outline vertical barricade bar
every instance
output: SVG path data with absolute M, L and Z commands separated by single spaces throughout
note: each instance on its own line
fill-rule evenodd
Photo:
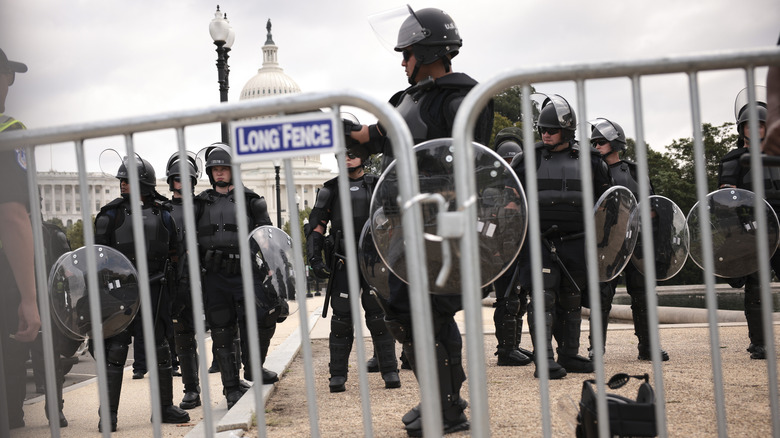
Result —
M 759 270 L 761 301 L 761 310 L 767 360 L 768 384 L 774 438 L 780 436 L 780 414 L 778 403 L 777 359 L 775 353 L 772 307 L 773 302 L 769 282 L 771 274 L 770 258 L 775 251 L 770 252 L 768 244 L 767 218 L 765 206 L 764 169 L 761 164 L 759 154 L 751 154 L 751 168 L 762 170 L 751 172 L 752 185 L 755 189 L 755 208 L 757 213 L 756 218 L 758 223 L 756 236 L 759 258 Z M 754 67 L 749 66 L 745 69 L 749 103 L 749 128 L 751 133 L 759 132 L 758 119 L 758 111 L 756 104 Z M 750 150 L 759 151 L 761 147 L 759 136 L 752 135 L 750 139 Z
M 464 231 L 460 239 L 460 260 L 461 292 L 466 324 L 466 341 L 469 383 L 469 394 L 471 401 L 471 434 L 476 437 L 486 437 L 490 435 L 489 415 L 482 320 L 481 273 L 479 268 L 477 222 L 477 190 L 474 163 L 474 149 L 471 143 L 471 136 L 481 109 L 492 96 L 477 93 L 473 89 L 468 95 L 457 114 L 453 129 L 455 192 L 459 210 L 463 213 Z M 477 101 L 472 103 L 471 97 L 476 97 Z
M 251 370 L 256 382 L 252 387 L 255 398 L 258 431 L 262 431 L 261 436 L 265 436 L 265 414 L 263 398 L 263 392 L 259 335 L 255 293 L 248 238 L 250 231 L 248 227 L 247 205 L 244 193 L 245 189 L 241 178 L 241 164 L 232 159 L 232 167 L 231 171 L 234 187 L 234 196 L 239 239 L 239 256 L 243 289 L 245 318 L 247 330 L 250 361 Z
M 131 220 L 134 239 L 135 262 L 139 275 L 139 287 L 141 299 L 141 321 L 145 340 L 144 347 L 147 360 L 147 366 L 150 376 L 150 392 L 154 437 L 159 438 L 161 435 L 161 426 L 162 422 L 161 413 L 160 393 L 158 361 L 156 347 L 157 342 L 155 334 L 155 316 L 151 301 L 151 287 L 145 241 L 145 235 L 142 214 L 135 212 L 131 216 Z M 139 164 L 134 148 L 132 134 L 125 134 L 125 140 L 128 159 L 125 166 L 133 168 L 128 170 L 130 186 L 130 198 L 132 206 L 142 206 L 140 187 Z
M 726 420 L 725 399 L 723 384 L 722 368 L 717 313 L 717 298 L 714 287 L 714 259 L 712 236 L 709 221 L 701 220 L 699 225 L 702 238 L 702 250 L 704 265 L 703 275 L 706 283 L 706 300 L 710 330 L 710 334 L 714 390 L 719 438 L 728 437 Z M 689 81 L 692 121 L 694 133 L 694 157 L 704 157 L 705 152 L 702 137 L 697 72 L 688 72 Z M 709 217 L 709 207 L 706 201 L 708 185 L 704 160 L 694 160 L 699 214 L 701 218 Z M 666 433 L 665 428 L 658 432 Z M 656 386 L 660 382 L 656 381 Z
M 589 134 L 586 123 L 579 123 L 580 143 L 580 170 L 583 182 L 582 193 L 582 210 L 585 235 L 585 260 L 597 261 L 595 221 L 593 210 L 595 204 L 593 182 L 593 171 L 591 167 L 591 149 L 589 141 Z M 590 334 L 593 338 L 592 345 L 605 345 L 605 334 L 597 328 L 602 327 L 601 295 L 599 287 L 599 278 L 596 263 L 586 263 L 587 275 L 587 289 L 585 293 L 589 293 L 590 313 L 589 322 Z M 609 436 L 609 418 L 606 398 L 603 356 L 605 349 L 595 348 L 596 354 L 602 352 L 602 360 L 597 361 L 595 372 L 598 391 L 596 396 L 599 436 L 604 437 Z M 586 102 L 584 82 L 581 78 L 575 81 L 576 86 L 578 113 L 581 120 L 587 120 L 586 111 Z
M 303 351 L 305 380 L 307 395 L 307 404 L 311 437 L 319 438 L 320 434 L 318 421 L 319 417 L 317 404 L 313 363 L 313 357 L 308 319 L 307 300 L 302 285 L 305 280 L 302 278 L 305 267 L 303 263 L 304 257 L 301 247 L 302 238 L 300 234 L 300 228 L 296 226 L 291 226 L 291 236 L 294 240 L 293 249 L 295 257 L 296 285 L 296 297 L 299 307 L 301 342 L 301 347 Z M 289 160 L 285 160 L 285 175 L 292 175 L 292 169 Z M 293 187 L 292 181 L 286 181 L 288 188 L 288 199 L 289 197 L 289 187 Z M 298 223 L 297 212 L 296 210 L 294 224 Z
M 41 323 L 41 338 L 45 367 L 45 384 L 46 396 L 51 400 L 57 400 L 57 389 L 55 360 L 60 359 L 54 356 L 53 339 L 53 328 L 49 303 L 48 284 L 47 278 L 48 274 L 45 264 L 45 253 L 42 230 L 42 218 L 38 192 L 37 177 L 37 167 L 35 159 L 35 147 L 26 147 L 28 190 L 30 205 L 30 218 L 34 243 L 34 260 L 37 301 Z M 48 418 L 57 419 L 59 402 L 48 404 Z M 59 421 L 50 421 L 49 426 L 52 438 L 60 435 Z
M 109 397 L 108 392 L 106 354 L 102 324 L 93 324 L 91 330 L 93 354 L 95 359 L 98 379 L 99 407 L 100 425 L 104 437 L 109 437 L 111 433 L 111 418 L 108 403 Z M 75 144 L 81 197 L 81 205 L 84 239 L 84 243 L 87 248 L 95 247 L 94 227 L 90 215 L 92 201 L 89 199 L 87 173 L 85 160 L 83 140 L 77 140 Z M 97 279 L 97 263 L 94 251 L 86 251 L 86 255 L 88 271 L 87 280 L 88 301 L 95 303 L 100 302 Z M 90 306 L 90 321 L 102 321 L 101 308 L 97 306 Z
M 179 225 L 186 229 L 185 235 L 187 252 L 192 256 L 187 258 L 189 275 L 190 297 L 192 305 L 193 321 L 197 340 L 199 377 L 202 381 L 201 388 L 210 388 L 205 339 L 205 324 L 203 319 L 204 311 L 203 298 L 201 280 L 200 259 L 197 244 L 194 201 L 192 196 L 182 196 L 184 211 L 184 224 Z M 194 193 L 190 177 L 196 177 L 196 175 L 190 175 L 190 166 L 186 165 L 186 160 L 179 160 L 179 173 L 184 176 L 181 180 L 182 186 L 182 193 Z M 184 127 L 178 126 L 176 131 L 179 156 L 183 157 L 187 155 L 184 133 Z M 212 409 L 203 409 L 205 431 L 211 435 L 215 431 Z M 209 390 L 202 390 L 201 395 L 203 406 L 211 406 L 211 396 Z
M 338 194 L 343 221 L 343 238 L 347 267 L 349 297 L 357 356 L 360 393 L 363 419 L 363 432 L 365 437 L 373 437 L 373 427 L 371 419 L 371 407 L 367 371 L 365 366 L 366 360 L 365 346 L 362 327 L 362 308 L 360 300 L 360 287 L 355 236 L 354 221 L 347 218 L 353 218 L 351 198 L 349 190 L 350 184 L 346 169 L 346 150 L 340 147 L 336 154 L 339 172 L 338 177 Z M 294 192 L 289 191 L 292 185 L 292 168 L 288 160 L 286 160 L 286 175 L 288 187 L 288 196 L 290 205 L 294 204 Z M 335 124 L 336 138 L 344 138 L 343 124 Z M 338 114 L 338 107 L 333 107 L 334 112 Z M 298 225 L 297 218 L 294 223 Z M 338 247 L 333 250 L 338 252 Z M 337 263 L 334 267 L 338 269 Z
M 538 184 L 536 176 L 536 152 L 535 147 L 524 149 L 524 162 L 526 177 L 526 194 L 528 198 L 529 214 L 529 233 L 527 239 L 530 245 L 532 288 L 532 300 L 536 303 L 544 303 L 541 243 L 541 233 L 539 213 L 539 207 Z M 551 405 L 549 391 L 549 369 L 546 363 L 546 350 L 542 359 L 534 348 L 536 367 L 539 378 L 540 407 L 542 418 L 542 435 L 546 438 L 552 437 Z M 531 102 L 531 88 L 529 83 L 522 83 L 522 108 L 524 144 L 535 145 L 533 130 L 534 123 Z M 547 330 L 544 312 L 535 311 L 534 316 L 534 323 L 536 328 L 532 334 L 534 345 L 546 345 Z
M 665 403 L 660 352 L 660 337 L 658 321 L 656 286 L 656 274 L 654 257 L 644 256 L 645 273 L 644 278 L 646 294 L 648 324 L 650 328 L 650 348 L 654 375 L 659 376 L 653 379 L 656 384 L 658 396 L 655 407 L 656 417 L 656 429 L 661 433 L 666 434 L 665 419 Z M 648 200 L 650 193 L 650 182 L 647 158 L 647 146 L 644 139 L 644 124 L 640 77 L 634 74 L 631 78 L 633 107 L 636 133 L 637 137 L 635 150 L 638 164 L 639 186 L 640 197 L 639 201 L 641 229 L 652 230 L 650 206 Z M 654 254 L 653 233 L 640 233 L 642 240 L 642 247 L 646 254 Z

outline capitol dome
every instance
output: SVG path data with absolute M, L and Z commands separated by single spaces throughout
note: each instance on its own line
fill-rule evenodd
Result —
M 273 41 L 271 31 L 271 22 L 269 18 L 266 28 L 268 32 L 266 42 L 262 48 L 263 54 L 263 63 L 256 75 L 247 81 L 240 94 L 240 100 L 259 98 L 285 94 L 299 93 L 301 90 L 297 83 L 290 77 L 284 73 L 277 60 L 277 54 L 278 48 Z

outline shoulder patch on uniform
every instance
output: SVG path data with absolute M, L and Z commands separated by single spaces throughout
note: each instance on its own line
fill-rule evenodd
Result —
M 27 165 L 26 152 L 22 149 L 15 149 L 16 161 L 16 162 L 22 169 L 26 171 L 27 169 Z

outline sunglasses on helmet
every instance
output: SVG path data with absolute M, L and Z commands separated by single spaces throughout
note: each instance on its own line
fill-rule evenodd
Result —
M 412 50 L 403 50 L 402 53 L 403 58 L 405 62 L 408 62 L 413 55 L 414 55 Z
M 347 151 L 346 154 L 347 157 L 351 159 L 360 158 L 355 153 L 351 151 Z
M 592 146 L 603 146 L 609 144 L 609 141 L 603 139 L 600 139 L 596 140 L 592 140 L 591 143 Z

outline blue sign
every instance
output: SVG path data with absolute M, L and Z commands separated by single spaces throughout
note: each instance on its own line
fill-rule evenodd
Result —
M 254 161 L 320 154 L 334 151 L 336 144 L 333 116 L 321 113 L 313 113 L 305 115 L 297 115 L 285 118 L 272 118 L 265 122 L 258 120 L 236 122 L 232 124 L 233 142 L 239 161 Z

